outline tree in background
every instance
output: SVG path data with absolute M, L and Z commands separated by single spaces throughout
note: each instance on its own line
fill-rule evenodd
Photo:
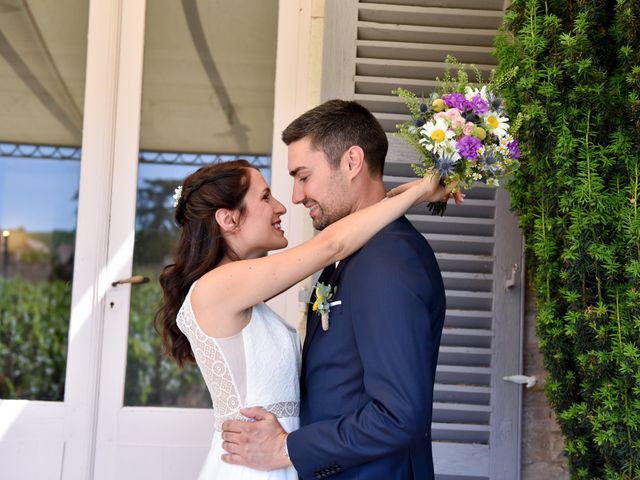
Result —
M 21 260 L 34 258 L 40 262 L 36 271 L 50 272 L 42 278 L 26 278 L 18 272 L 9 279 L 0 278 L 0 399 L 21 399 L 63 401 L 71 298 L 71 283 L 73 268 L 73 253 L 63 263 L 57 254 L 26 255 L 27 232 L 15 231 L 14 237 Z M 194 364 L 181 370 L 163 354 L 161 338 L 153 328 L 153 319 L 162 295 L 158 280 L 158 273 L 167 260 L 179 231 L 173 224 L 171 206 L 173 190 L 180 180 L 147 179 L 139 189 L 136 210 L 136 238 L 134 250 L 134 273 L 148 275 L 152 282 L 132 288 L 127 357 L 127 368 L 124 403 L 131 406 L 176 405 L 194 407 L 210 407 L 211 402 L 199 371 Z M 72 245 L 75 233 L 55 231 L 28 235 L 43 245 L 51 245 L 52 252 L 58 252 L 60 245 Z M 42 262 L 52 267 L 45 269 Z
M 513 0 L 496 43 L 499 77 L 518 69 L 512 81 L 501 89 L 511 112 L 520 112 L 523 121 L 517 136 L 523 145 L 522 166 L 509 188 L 527 241 L 527 253 L 538 306 L 537 331 L 549 377 L 545 388 L 566 439 L 565 447 L 573 479 L 640 479 L 640 214 L 638 207 L 640 188 L 640 0 Z
M 125 404 L 138 406 L 151 405 L 176 405 L 198 407 L 208 407 L 211 403 L 202 377 L 195 364 L 190 364 L 181 369 L 163 353 L 161 337 L 153 328 L 153 318 L 159 306 L 162 294 L 158 279 L 162 267 L 171 262 L 171 253 L 180 233 L 173 221 L 172 195 L 176 186 L 181 184 L 182 179 L 144 179 L 138 190 L 136 206 L 136 232 L 133 261 L 133 271 L 150 277 L 150 283 L 132 288 L 125 393 Z
M 179 231 L 173 223 L 172 195 L 176 186 L 181 184 L 181 179 L 144 179 L 138 190 L 136 206 L 136 236 L 134 250 L 134 262 L 136 266 L 165 264 L 165 260 L 169 260 L 171 251 L 177 240 Z

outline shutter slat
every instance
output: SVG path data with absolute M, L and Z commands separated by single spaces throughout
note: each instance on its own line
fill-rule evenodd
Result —
M 403 5 L 432 7 L 447 7 L 464 9 L 467 8 L 469 9 L 478 8 L 478 0 L 360 0 L 360 4 L 382 4 Z M 496 10 L 502 12 L 504 0 L 483 0 L 481 5 L 484 10 Z
M 446 289 L 467 290 L 492 292 L 493 284 L 493 274 L 485 274 L 466 272 L 454 272 L 442 271 L 442 276 L 444 283 Z
M 463 347 L 455 346 L 441 346 L 439 352 L 439 362 L 449 365 L 480 366 L 490 367 L 491 361 L 491 349 L 489 348 Z
M 466 404 L 489 405 L 490 403 L 490 395 L 491 391 L 490 387 L 467 385 L 453 385 L 436 383 L 434 387 L 434 402 L 452 403 L 453 402 L 462 402 Z
M 445 272 L 462 271 L 466 272 L 487 273 L 493 272 L 493 265 L 494 257 L 489 255 L 474 255 L 462 254 L 436 253 L 436 258 L 440 267 L 441 271 Z
M 479 219 L 464 217 L 442 217 L 422 215 L 408 215 L 407 218 L 409 218 L 417 229 L 421 231 L 428 231 L 432 233 L 463 235 L 493 236 L 494 232 L 494 227 L 493 223 L 484 223 L 485 219 Z M 489 257 L 482 259 L 474 257 L 473 260 L 493 261 L 493 258 Z M 451 259 L 461 261 L 464 257 L 458 257 Z M 455 220 L 461 220 L 456 223 Z M 451 208 L 456 208 L 452 205 Z
M 406 25 L 359 21 L 357 25 L 358 31 L 358 39 L 365 40 L 379 40 L 443 44 L 443 52 L 446 52 L 447 45 L 493 46 L 496 30 L 492 29 L 470 29 L 449 27 Z
M 447 302 L 449 307 L 446 312 L 445 327 L 460 328 L 477 328 L 490 329 L 492 321 L 492 312 L 489 310 L 475 310 L 471 308 L 461 309 L 463 308 L 452 308 L 451 302 Z
M 471 217 L 486 218 L 492 218 L 495 212 L 495 205 L 490 202 L 484 200 L 466 199 L 462 205 L 455 205 L 451 199 L 450 204 L 450 208 L 447 209 L 446 216 L 450 218 L 467 218 Z M 411 214 L 420 214 L 424 213 L 425 206 L 417 206 L 411 208 L 408 213 Z M 476 252 L 466 252 L 468 253 L 478 253 Z M 460 253 L 466 253 L 464 252 L 457 252 Z
M 359 20 L 362 21 L 409 25 L 431 25 L 443 27 L 478 29 L 490 29 L 497 30 L 502 20 L 502 13 L 494 10 L 428 7 L 405 5 L 375 4 L 361 4 L 359 8 Z
M 408 120 L 408 110 L 405 104 L 401 98 L 391 94 L 390 89 L 387 95 L 357 94 L 354 97 L 355 100 L 364 106 L 369 110 L 373 112 L 378 112 L 383 111 L 386 113 L 392 113 L 407 116 Z
M 405 78 L 412 79 L 431 79 L 440 78 L 444 76 L 446 64 L 442 61 L 420 61 L 406 60 L 384 59 L 364 59 L 358 58 L 356 61 L 356 75 Z M 485 64 L 477 64 L 478 69 L 484 78 L 488 76 L 495 65 Z
M 478 255 L 492 255 L 494 243 L 490 237 L 484 237 L 468 235 L 427 234 L 423 234 L 435 251 L 451 253 L 472 253 Z
M 442 44 L 433 44 L 409 42 L 396 42 L 376 40 L 360 40 L 356 42 L 358 58 L 395 58 L 401 60 L 428 61 L 441 61 L 444 48 Z M 492 55 L 492 48 L 487 46 L 446 45 L 446 53 L 453 56 L 461 62 L 468 63 L 493 64 L 495 61 Z
M 483 367 L 463 366 L 439 364 L 436 369 L 436 382 L 447 384 L 461 384 L 483 386 L 487 387 L 490 385 L 491 375 L 491 369 L 487 367 Z
M 372 76 L 357 75 L 354 77 L 355 83 L 355 91 L 356 95 L 362 94 L 367 95 L 389 95 L 391 91 L 397 88 L 402 88 L 416 92 L 424 96 L 428 96 L 435 88 L 438 83 L 434 80 L 413 79 L 399 78 L 391 78 Z
M 433 402 L 433 421 L 439 423 L 451 423 L 458 422 L 470 424 L 488 425 L 491 409 L 491 407 L 487 405 L 441 402 Z
M 458 290 L 446 290 L 447 306 L 453 309 L 459 310 L 463 310 L 467 309 L 472 310 L 483 310 L 490 311 L 492 307 L 492 299 L 493 297 L 491 292 L 478 292 Z
M 442 335 L 441 345 L 446 346 L 450 345 L 487 348 L 491 348 L 491 344 L 493 335 L 492 331 L 484 329 L 474 328 L 456 328 L 444 327 Z
M 464 442 L 486 444 L 489 440 L 490 429 L 489 425 L 483 425 L 460 423 L 448 423 L 432 422 L 432 439 L 435 441 L 445 441 Z

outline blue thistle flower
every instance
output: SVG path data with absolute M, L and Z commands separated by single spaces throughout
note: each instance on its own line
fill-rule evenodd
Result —
M 457 161 L 454 159 L 453 154 L 444 153 L 441 157 L 435 157 L 435 163 L 436 171 L 441 178 L 446 178 L 454 172 Z
M 495 174 L 499 174 L 502 170 L 498 167 L 497 163 L 499 159 L 495 151 L 490 150 L 486 149 L 484 153 L 480 159 L 480 162 L 484 170 Z
M 466 111 L 468 112 L 463 112 L 461 116 L 468 122 L 471 122 L 477 124 L 479 123 L 479 116 L 475 114 L 472 112 Z

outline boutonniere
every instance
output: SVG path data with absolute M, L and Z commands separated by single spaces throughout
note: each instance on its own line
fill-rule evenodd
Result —
M 323 331 L 327 331 L 329 328 L 329 313 L 331 307 L 343 303 L 340 301 L 331 302 L 337 290 L 337 286 L 332 290 L 331 285 L 326 285 L 321 282 L 318 282 L 315 287 L 316 298 L 312 308 L 313 311 L 319 313 L 321 317 L 321 323 Z

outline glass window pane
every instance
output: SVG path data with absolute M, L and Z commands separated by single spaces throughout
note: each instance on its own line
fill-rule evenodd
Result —
M 69 327 L 80 164 L 79 148 L 82 135 L 82 111 L 84 92 L 88 5 L 87 0 L 62 0 L 54 2 L 35 0 L 27 2 L 2 2 L 0 6 L 0 147 L 0 321 L 0 398 L 63 401 Z
M 153 318 L 162 297 L 158 277 L 163 266 L 171 262 L 171 250 L 179 234 L 172 221 L 174 190 L 187 175 L 203 164 L 245 158 L 260 167 L 265 178 L 269 181 L 274 91 L 277 12 L 277 0 L 221 2 L 158 0 L 147 4 L 138 185 L 133 273 L 148 276 L 151 282 L 132 287 L 124 405 L 137 406 L 211 407 L 211 401 L 199 371 L 193 365 L 181 370 L 163 356 L 160 337 L 153 328 Z

